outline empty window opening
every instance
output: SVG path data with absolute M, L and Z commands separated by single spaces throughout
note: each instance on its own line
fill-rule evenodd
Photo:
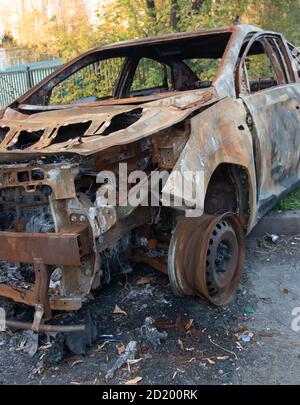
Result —
M 53 139 L 50 145 L 66 142 L 70 140 L 82 137 L 87 130 L 90 126 L 92 121 L 88 121 L 90 122 L 82 123 L 71 124 L 69 125 L 60 127 L 57 132 L 57 134 Z

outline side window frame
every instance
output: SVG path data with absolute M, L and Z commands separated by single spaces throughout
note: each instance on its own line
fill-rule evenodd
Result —
M 245 64 L 246 58 L 250 50 L 254 43 L 258 41 L 262 43 L 265 53 L 273 67 L 276 74 L 277 83 L 278 83 L 276 87 L 287 84 L 291 82 L 291 71 L 288 67 L 290 64 L 290 60 L 288 54 L 283 55 L 283 50 L 287 50 L 285 49 L 284 43 L 280 34 L 268 33 L 257 33 L 252 36 L 247 42 L 247 40 L 244 42 L 248 43 L 242 55 L 239 59 L 235 75 L 235 82 L 236 94 L 238 98 L 241 94 L 248 95 L 252 94 L 249 87 L 249 83 L 247 80 L 247 92 L 243 91 L 242 77 L 245 73 L 247 76 L 247 72 L 245 72 Z M 271 44 L 270 40 L 273 40 L 274 49 Z M 280 47 L 280 43 L 284 47 L 283 49 Z
M 80 74 L 80 72 L 85 70 L 86 69 L 90 70 L 89 74 L 93 72 L 93 68 L 94 66 L 96 76 L 100 71 L 102 68 L 103 70 L 102 63 L 116 58 L 115 56 L 110 58 L 103 58 L 91 63 L 85 65 L 74 71 L 68 75 L 62 80 L 57 83 L 48 91 L 47 98 L 47 103 L 50 105 L 61 105 L 59 104 L 55 104 L 51 103 L 51 99 L 53 96 L 53 91 L 57 90 L 59 86 L 63 86 L 65 82 L 69 81 L 73 76 L 76 81 L 76 75 Z M 122 73 L 124 69 L 124 66 L 126 62 L 126 58 L 122 58 L 125 59 L 121 63 L 121 65 L 115 80 L 111 88 L 111 94 L 104 95 L 100 100 L 108 98 L 114 98 Z M 75 103 L 75 101 L 80 100 L 80 98 L 74 100 L 70 103 Z M 83 79 L 84 81 L 84 74 Z M 97 66 L 98 63 L 98 68 Z M 89 97 L 91 96 L 86 96 Z
M 160 60 L 157 60 L 156 58 L 148 56 L 142 56 L 131 60 L 131 65 L 128 74 L 120 93 L 121 98 L 133 97 L 130 94 L 131 89 L 135 76 L 137 70 L 139 65 L 140 61 L 144 58 L 150 59 L 163 66 L 165 65 L 170 69 L 171 75 L 171 86 L 173 89 L 174 83 L 174 77 L 173 66 L 170 64 Z M 146 89 L 141 89 L 141 91 L 144 90 L 148 90 Z
M 50 105 L 49 103 L 52 95 L 52 91 L 67 80 L 82 70 L 95 63 L 101 63 L 101 62 L 109 59 L 113 59 L 119 57 L 118 56 L 111 56 L 104 56 L 100 58 L 88 58 L 85 60 L 81 58 L 75 61 L 70 65 L 67 64 L 65 68 L 61 72 L 54 76 L 52 80 L 47 83 L 45 88 L 42 94 L 44 101 L 45 105 Z M 114 86 L 112 88 L 112 97 L 115 98 L 122 78 L 125 70 L 128 63 L 128 57 L 124 57 L 124 59 Z M 37 91 L 41 92 L 42 88 Z
M 298 83 L 300 82 L 300 50 L 297 48 L 292 44 L 288 42 L 284 43 L 286 44 L 287 51 L 290 57 L 291 63 L 291 67 L 295 76 L 296 79 L 295 82 Z M 294 66 L 297 62 L 298 66 Z

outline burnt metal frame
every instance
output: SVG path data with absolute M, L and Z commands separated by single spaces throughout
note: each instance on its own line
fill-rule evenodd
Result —
M 248 42 L 248 43 L 242 55 L 237 64 L 235 81 L 236 87 L 236 94 L 238 98 L 241 93 L 241 80 L 243 67 L 246 58 L 252 46 L 256 41 L 260 41 L 266 39 L 273 38 L 279 40 L 284 46 L 284 50 L 277 47 L 277 51 L 278 55 L 281 59 L 280 68 L 285 75 L 287 79 L 287 83 L 284 84 L 293 83 L 299 81 L 295 76 L 294 72 L 287 67 L 287 57 L 291 64 L 291 58 L 289 53 L 287 49 L 287 45 L 282 35 L 280 34 L 275 34 L 272 32 L 260 32 L 255 34 L 248 41 L 246 37 L 244 44 Z M 269 58 L 271 62 L 276 58 L 272 55 L 269 55 L 268 50 L 266 50 L 266 53 Z M 272 63 L 275 70 L 279 68 Z M 283 83 L 277 85 L 279 86 L 283 84 Z M 263 45 L 264 49 L 265 47 L 264 43 Z
M 4 284 L 0 284 L 0 295 L 8 297 L 17 302 L 25 303 L 32 306 L 42 305 L 47 319 L 51 318 L 51 309 L 69 309 L 68 301 L 65 297 L 59 296 L 50 301 L 48 293 L 51 271 L 51 265 L 78 266 L 82 265 L 82 258 L 89 255 L 93 252 L 93 245 L 90 228 L 88 224 L 81 224 L 76 226 L 73 226 L 63 232 L 55 233 L 46 233 L 42 234 L 36 233 L 0 232 L 0 256 L 3 261 L 33 264 L 33 268 L 35 273 L 35 280 L 34 291 L 29 291 L 25 289 L 11 287 Z M 72 297 L 69 303 L 73 310 Z

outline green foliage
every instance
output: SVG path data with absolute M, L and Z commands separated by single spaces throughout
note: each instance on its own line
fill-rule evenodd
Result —
M 68 12 L 69 0 L 60 0 L 64 6 L 64 15 L 59 18 L 53 15 L 50 19 L 40 11 L 35 10 L 23 17 L 22 23 L 19 28 L 19 35 L 22 39 L 22 45 L 26 45 L 35 54 L 37 60 L 43 55 L 52 56 L 67 61 L 81 54 L 88 49 L 108 43 L 143 37 L 182 31 L 190 31 L 231 25 L 237 20 L 243 23 L 258 25 L 268 29 L 282 32 L 295 45 L 300 46 L 300 32 L 299 28 L 300 14 L 300 0 L 164 0 L 107 0 L 98 11 L 98 27 L 91 27 L 81 0 L 72 0 L 73 12 L 76 8 L 76 14 Z M 82 71 L 56 88 L 53 93 L 52 102 L 66 102 L 90 96 L 103 97 L 111 94 L 111 90 L 113 86 L 114 74 L 109 75 L 104 65 L 102 75 L 97 71 Z M 138 68 L 138 75 L 134 81 L 132 90 L 139 90 L 154 87 L 166 86 L 165 70 L 151 65 Z M 215 75 L 218 65 L 218 61 L 209 60 L 205 61 L 194 60 L 188 62 L 192 69 L 201 80 L 212 80 Z M 251 65 L 250 76 L 254 78 L 272 76 L 269 66 L 258 60 Z M 8 34 L 2 39 L 2 43 L 10 44 L 12 40 Z M 119 71 L 117 62 L 115 68 L 110 66 L 111 70 Z
M 294 192 L 290 194 L 283 199 L 276 205 L 275 210 L 300 210 L 300 189 L 299 189 Z
M 269 29 L 282 32 L 294 44 L 300 47 L 300 32 L 299 28 L 300 14 L 300 0 L 178 0 L 107 0 L 97 12 L 99 22 L 97 27 L 91 27 L 82 5 L 82 1 L 74 0 L 74 5 L 77 9 L 77 16 L 70 15 L 65 11 L 66 15 L 59 19 L 54 16 L 50 18 L 35 10 L 24 17 L 19 29 L 19 35 L 22 39 L 22 44 L 34 49 L 38 53 L 58 57 L 65 61 L 70 59 L 93 47 L 103 44 L 135 38 L 163 34 L 180 31 L 190 31 L 208 28 L 232 25 L 238 15 L 240 23 L 254 24 Z M 61 0 L 67 10 L 69 3 L 65 0 Z
M 165 88 L 170 89 L 170 79 L 171 73 L 168 67 L 161 64 L 153 60 L 146 58 L 142 58 L 139 63 L 139 65 L 135 74 L 131 88 L 132 91 L 135 91 L 147 89 L 164 87 Z
M 184 61 L 190 68 L 198 77 L 201 81 L 212 81 L 214 78 L 217 72 L 219 66 L 220 60 L 210 59 L 193 59 L 189 60 Z
M 97 99 L 112 96 L 114 87 L 119 75 L 124 59 L 122 58 L 113 58 L 96 63 L 85 67 L 72 75 L 53 89 L 50 100 L 50 104 L 56 105 L 59 104 L 67 104 L 79 99 L 90 97 L 96 97 Z
M 252 80 L 256 80 L 260 78 L 267 78 L 276 77 L 276 74 L 272 66 L 268 57 L 264 54 L 259 54 L 261 55 L 254 55 L 248 56 L 246 62 L 249 79 L 250 81 Z

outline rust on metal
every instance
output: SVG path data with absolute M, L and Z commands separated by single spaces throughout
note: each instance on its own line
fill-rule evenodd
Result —
M 231 214 L 224 214 L 219 216 L 205 215 L 198 219 L 184 218 L 179 221 L 171 240 L 169 253 L 170 257 L 168 272 L 173 289 L 180 295 L 196 295 L 204 297 L 211 302 L 217 305 L 223 305 L 229 302 L 233 297 L 242 275 L 245 250 L 242 227 L 236 217 Z
M 130 271 L 132 262 L 145 263 L 169 275 L 174 292 L 201 296 L 218 305 L 228 302 L 233 296 L 242 273 L 244 252 L 243 236 L 250 232 L 259 220 L 284 195 L 300 185 L 300 68 L 299 51 L 280 34 L 247 25 L 189 33 L 174 34 L 113 44 L 92 50 L 64 65 L 0 113 L 0 296 L 36 307 L 35 328 L 42 314 L 48 319 L 55 310 L 78 310 L 90 291 L 110 282 L 113 272 Z M 73 94 L 67 80 L 77 83 L 76 75 L 91 71 L 101 82 L 101 63 L 117 63 L 119 76 L 106 95 L 90 85 Z M 125 203 L 147 182 L 157 186 L 157 205 L 146 202 L 154 196 L 149 188 L 137 207 Z M 118 188 L 120 177 L 120 164 L 125 164 L 128 176 L 138 172 L 145 173 L 144 179 Z M 196 200 L 187 195 L 178 178 L 185 179 L 187 173 L 197 174 L 190 179 L 189 187 L 197 190 Z M 98 173 L 109 172 L 115 176 L 116 182 L 98 182 Z M 260 63 L 251 69 L 252 58 L 264 59 L 268 63 L 256 76 Z M 156 65 L 158 81 L 156 87 L 150 87 L 148 77 Z M 116 197 L 115 203 L 106 206 L 101 198 L 112 192 Z M 14 278 L 13 271 L 25 272 L 27 281 Z M 70 93 L 57 90 L 66 83 Z M 88 84 L 92 77 L 86 76 L 84 82 Z M 166 181 L 157 175 L 167 175 Z
M 53 333 L 81 333 L 85 331 L 85 325 L 59 325 L 45 324 L 41 324 L 39 327 L 37 332 L 39 332 L 46 333 L 44 332 Z M 17 329 L 32 330 L 33 325 L 29 323 L 12 320 L 6 320 L 6 326 L 11 329 Z
M 49 265 L 56 265 L 77 266 L 82 264 L 82 258 L 87 255 L 91 254 L 92 250 L 92 244 L 89 235 L 89 229 L 88 225 L 81 225 L 78 227 L 70 228 L 69 232 L 53 233 L 20 233 L 0 232 L 0 256 L 2 260 L 10 262 L 32 263 L 38 265 L 38 263 Z

